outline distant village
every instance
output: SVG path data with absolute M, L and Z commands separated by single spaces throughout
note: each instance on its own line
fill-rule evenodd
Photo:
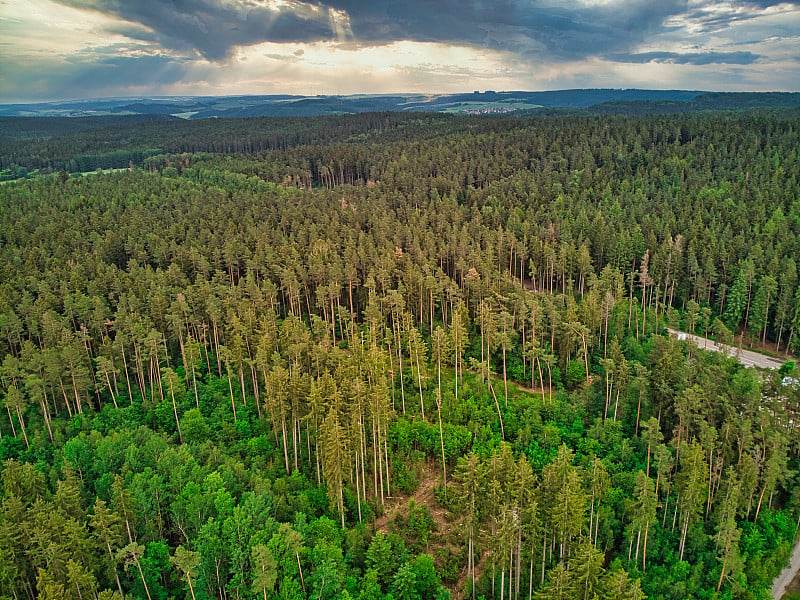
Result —
M 515 112 L 516 108 L 509 106 L 488 106 L 486 107 L 466 109 L 460 112 L 461 114 L 468 115 L 480 115 L 501 114 L 505 114 Z

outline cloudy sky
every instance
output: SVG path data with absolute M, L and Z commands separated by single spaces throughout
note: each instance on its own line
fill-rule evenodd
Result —
M 628 87 L 719 90 L 800 90 L 800 1 L 739 0 L 433 0 L 0 0 L 0 102 L 153 95 L 417 93 L 459 92 L 476 90 L 535 90 L 600 87 Z

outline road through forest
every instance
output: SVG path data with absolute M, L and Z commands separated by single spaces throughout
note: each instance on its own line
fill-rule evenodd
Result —
M 694 342 L 698 347 L 717 352 L 724 352 L 729 355 L 736 357 L 741 364 L 750 367 L 756 366 L 761 368 L 778 369 L 786 362 L 754 352 L 719 344 L 707 338 L 668 328 L 669 333 L 681 339 Z M 800 540 L 795 544 L 789 563 L 779 576 L 773 581 L 772 596 L 774 600 L 781 600 L 787 588 L 800 571 Z
M 789 564 L 773 582 L 772 591 L 772 596 L 774 600 L 781 600 L 787 588 L 800 570 L 800 540 L 795 545 L 791 556 Z
M 735 357 L 742 364 L 749 367 L 757 366 L 761 368 L 776 369 L 781 367 L 785 361 L 767 356 L 759 353 L 730 346 L 723 345 L 706 338 L 692 334 L 668 328 L 669 333 L 681 339 L 693 342 L 699 347 L 705 349 L 718 352 L 723 352 L 730 356 Z

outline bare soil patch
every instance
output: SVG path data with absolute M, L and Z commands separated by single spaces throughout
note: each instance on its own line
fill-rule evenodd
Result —
M 426 460 L 423 467 L 419 485 L 413 494 L 397 494 L 386 500 L 384 507 L 384 513 L 374 521 L 374 530 L 388 532 L 397 530 L 393 526 L 396 521 L 409 518 L 409 504 L 412 499 L 416 505 L 427 507 L 435 526 L 435 530 L 430 539 L 427 552 L 436 556 L 438 551 L 446 551 L 453 555 L 459 554 L 462 550 L 458 537 L 465 517 L 452 514 L 446 507 L 441 505 L 435 495 L 436 488 L 441 484 L 442 473 L 439 465 Z M 453 600 L 465 598 L 464 591 L 468 576 L 465 563 L 459 571 L 459 577 L 455 584 L 444 584 L 450 589 Z M 483 571 L 487 552 L 485 551 L 476 565 L 476 581 Z

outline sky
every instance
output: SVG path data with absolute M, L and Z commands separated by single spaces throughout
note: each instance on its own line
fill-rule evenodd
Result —
M 632 88 L 731 91 L 800 91 L 800 2 L 774 2 L 770 0 L 495 0 L 0 0 L 0 103 L 110 97 L 272 94 L 447 93 L 481 90 L 544 90 L 578 88 Z

